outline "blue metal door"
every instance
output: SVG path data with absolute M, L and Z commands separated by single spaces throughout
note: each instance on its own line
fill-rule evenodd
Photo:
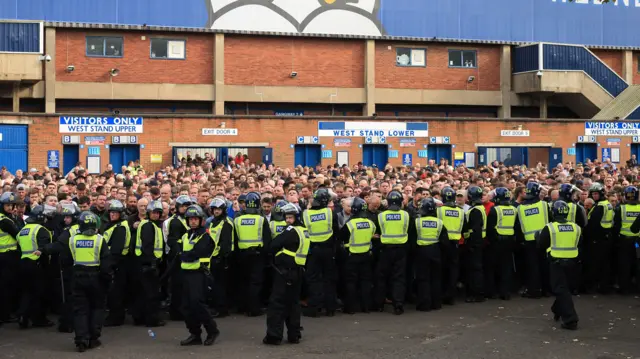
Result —
M 364 144 L 363 147 L 363 164 L 368 167 L 375 164 L 380 168 L 384 168 L 388 162 L 388 146 L 379 144 L 371 145 Z
M 295 145 L 295 155 L 294 162 L 295 166 L 314 167 L 321 163 L 321 145 Z
M 129 161 L 134 161 L 140 159 L 140 149 L 139 145 L 110 145 L 110 163 L 113 167 L 113 171 L 116 173 L 121 173 L 121 167 L 128 165 Z
M 220 163 L 224 164 L 225 166 L 228 165 L 228 159 L 229 149 L 225 147 L 221 148 L 218 148 L 217 155 L 217 161 Z
M 549 168 L 550 170 L 557 166 L 559 164 L 557 163 L 562 163 L 563 159 L 563 149 L 561 148 L 551 148 L 549 154 Z
M 585 163 L 588 158 L 593 161 L 597 159 L 597 144 L 593 143 L 576 143 L 576 163 Z
M 528 165 L 528 147 L 478 147 L 478 165 L 486 165 L 490 164 L 494 161 L 502 162 L 505 166 Z
M 636 160 L 640 159 L 640 143 L 632 143 L 630 149 L 631 147 L 631 152 L 629 158 L 630 160 L 631 156 L 632 155 L 636 155 Z
M 73 170 L 79 160 L 79 145 L 63 145 L 63 170 L 65 175 Z
M 0 165 L 6 166 L 8 171 L 15 174 L 16 170 L 20 169 L 27 173 L 28 169 L 28 126 L 24 125 L 0 125 Z M 46 155 L 46 151 L 42 153 L 43 159 Z
M 271 165 L 273 162 L 273 157 L 272 159 L 273 153 L 273 149 L 271 148 L 263 148 L 262 151 L 262 162 L 267 166 Z
M 427 155 L 429 160 L 434 160 L 436 164 L 439 164 L 441 159 L 443 158 L 447 160 L 449 165 L 452 165 L 452 161 L 451 157 L 452 153 L 452 145 L 428 145 L 428 151 Z

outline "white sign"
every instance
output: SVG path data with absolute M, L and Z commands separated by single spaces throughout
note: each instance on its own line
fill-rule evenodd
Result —
M 640 136 L 640 123 L 636 122 L 585 122 L 585 135 L 590 136 L 590 135 L 597 136 Z
M 424 122 L 360 122 L 355 121 L 351 122 L 318 122 L 318 136 L 325 137 L 417 137 L 428 137 L 428 123 Z
M 530 135 L 530 131 L 528 130 L 502 130 L 501 132 L 501 136 L 504 137 L 529 137 Z
M 202 135 L 209 136 L 237 136 L 238 134 L 238 129 L 230 128 L 203 128 L 202 131 Z
M 86 116 L 82 117 L 70 116 L 59 116 L 59 132 L 62 133 L 143 133 L 143 117 L 104 117 Z

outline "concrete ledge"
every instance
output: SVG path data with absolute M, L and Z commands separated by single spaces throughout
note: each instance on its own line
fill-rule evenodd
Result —
M 102 83 L 92 82 L 56 82 L 55 87 L 56 99 L 88 99 L 92 100 L 101 99 L 124 100 L 166 100 L 197 101 L 214 101 L 214 85 L 188 84 L 149 84 L 106 82 Z
M 322 87 L 275 86 L 255 86 L 233 85 L 225 85 L 225 101 L 236 102 L 278 102 L 301 103 L 333 103 L 340 104 L 365 103 L 366 97 L 364 88 L 344 88 Z
M 33 120 L 28 118 L 0 118 L 0 124 L 10 124 L 25 125 L 29 125 L 33 124 Z
M 377 88 L 375 98 L 377 104 L 403 104 L 408 105 L 412 104 L 427 105 L 465 105 L 488 106 L 502 106 L 502 95 L 501 91 L 477 91 L 455 90 L 431 90 L 409 89 L 387 89 Z
M 509 143 L 504 142 L 502 143 L 475 143 L 476 148 L 477 147 L 555 147 L 555 143 L 513 143 L 509 142 Z
M 39 81 L 43 79 L 43 63 L 39 58 L 40 54 L 7 53 L 6 53 L 0 53 L 0 80 L 5 81 Z
M 178 142 L 174 143 L 170 142 L 168 145 L 171 147 L 269 147 L 269 142 L 201 142 L 203 143 L 197 142 Z

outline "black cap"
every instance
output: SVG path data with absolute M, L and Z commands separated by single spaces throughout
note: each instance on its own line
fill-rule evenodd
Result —
M 133 181 L 129 179 L 125 179 L 123 182 L 123 186 L 127 188 L 131 188 L 133 185 Z

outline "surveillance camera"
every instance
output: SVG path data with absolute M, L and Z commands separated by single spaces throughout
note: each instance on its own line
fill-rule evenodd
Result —
M 116 109 L 112 111 L 113 115 L 117 115 L 116 116 L 120 114 L 120 111 Z
M 51 62 L 52 60 L 51 56 L 49 55 L 43 55 L 38 58 L 42 61 Z
M 290 77 L 293 78 L 297 77 L 298 73 L 297 75 L 297 72 L 294 71 L 290 73 Z
M 543 72 L 541 71 L 539 71 L 536 73 L 537 77 L 542 77 L 543 76 Z
M 118 76 L 119 74 L 119 69 L 115 68 L 114 68 L 110 70 L 109 73 L 112 77 Z
M 469 76 L 468 78 L 468 82 L 470 83 L 474 81 L 475 80 L 475 76 Z
M 68 65 L 67 68 L 67 72 L 73 72 L 75 70 L 75 66 L 73 65 Z

